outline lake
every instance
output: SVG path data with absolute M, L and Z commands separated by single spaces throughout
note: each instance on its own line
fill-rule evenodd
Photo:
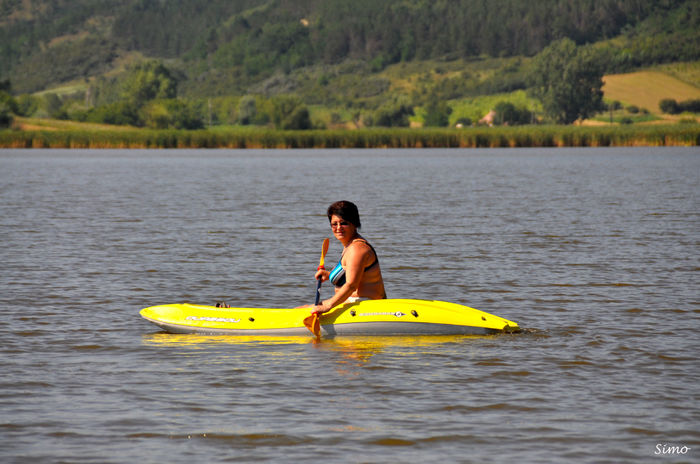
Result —
M 700 148 L 648 148 L 342 150 L 0 150 L 0 311 L 0 364 L 0 460 L 4 463 L 45 462 L 97 463 L 292 462 L 320 459 L 329 462 L 595 463 L 606 462 L 697 462 L 700 455 L 700 342 Z M 138 316 L 143 307 L 172 302 L 209 303 L 224 300 L 233 306 L 284 307 L 314 302 L 315 273 L 323 238 L 332 236 L 325 213 L 328 204 L 339 199 L 353 200 L 360 208 L 363 235 L 377 248 L 389 297 L 435 299 L 464 304 L 518 322 L 523 332 L 496 336 L 338 337 L 314 342 L 311 337 L 239 337 L 166 334 Z M 337 260 L 341 247 L 333 238 L 327 262 Z

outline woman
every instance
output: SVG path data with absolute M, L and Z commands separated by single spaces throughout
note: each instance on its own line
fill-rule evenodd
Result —
M 312 311 L 321 314 L 329 311 L 336 306 L 346 302 L 352 302 L 364 299 L 382 299 L 386 298 L 385 290 L 377 255 L 373 247 L 357 233 L 361 226 L 358 209 L 351 201 L 340 201 L 332 204 L 328 209 L 327 213 L 333 234 L 340 241 L 344 248 L 340 260 L 333 270 L 329 271 L 321 269 L 316 272 L 315 278 L 324 281 L 330 280 L 335 286 L 335 295 L 313 307 Z

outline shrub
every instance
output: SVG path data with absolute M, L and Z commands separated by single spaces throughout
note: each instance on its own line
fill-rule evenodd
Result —
M 168 128 L 192 130 L 200 129 L 204 127 L 203 122 L 193 107 L 193 106 L 179 100 L 173 99 L 167 99 L 165 100 L 154 100 L 145 105 L 141 111 L 142 119 L 146 126 L 155 129 L 164 129 Z
M 409 116 L 414 114 L 413 108 L 406 104 L 400 103 L 381 106 L 375 113 L 372 121 L 372 125 L 384 127 L 407 127 L 410 125 Z
M 455 122 L 456 126 L 460 127 L 464 127 L 471 126 L 472 124 L 472 120 L 468 117 L 461 117 Z
M 311 124 L 308 110 L 299 98 L 294 96 L 280 96 L 271 99 L 271 106 L 272 120 L 276 128 L 283 129 L 307 129 L 311 128 Z
M 306 130 L 311 129 L 312 126 L 308 109 L 305 106 L 296 108 L 291 115 L 286 118 L 282 123 L 282 129 L 287 130 Z
M 9 127 L 12 123 L 13 119 L 9 106 L 4 102 L 0 101 L 0 128 L 5 128 Z
M 686 111 L 696 113 L 700 112 L 700 99 L 695 99 L 691 100 L 686 100 L 682 102 L 679 103 L 680 108 L 682 112 Z
M 128 125 L 141 126 L 142 122 L 138 113 L 138 108 L 126 101 L 118 102 L 94 108 L 88 111 L 85 121 L 109 124 L 120 125 Z
M 443 101 L 438 101 L 437 98 L 433 98 L 425 108 L 426 112 L 424 120 L 425 127 L 446 127 L 449 123 L 449 116 L 453 110 Z
M 532 118 L 532 113 L 525 108 L 518 108 L 513 103 L 507 102 L 499 102 L 494 109 L 495 113 L 494 124 L 501 125 L 521 125 L 530 123 Z
M 668 98 L 670 99 L 662 99 L 659 103 L 659 107 L 663 113 L 672 114 L 676 114 L 680 113 L 680 109 L 678 104 L 676 100 Z
M 238 110 L 238 122 L 243 125 L 251 124 L 254 120 L 257 114 L 257 106 L 255 98 L 251 96 L 245 96 L 239 101 Z
M 45 95 L 46 111 L 51 118 L 58 119 L 68 119 L 68 115 L 66 110 L 62 99 L 57 95 L 53 93 L 49 93 Z
M 21 116 L 29 117 L 33 115 L 38 110 L 40 105 L 38 97 L 35 97 L 28 94 L 23 94 L 16 98 L 17 106 L 17 114 Z
M 659 106 L 661 110 L 665 113 L 672 114 L 679 114 L 683 112 L 691 112 L 696 113 L 700 112 L 700 99 L 691 99 L 680 102 L 678 102 L 674 99 L 664 99 L 659 102 Z
M 0 105 L 4 105 L 10 113 L 18 114 L 18 106 L 16 100 L 12 97 L 10 93 L 6 91 L 0 90 Z

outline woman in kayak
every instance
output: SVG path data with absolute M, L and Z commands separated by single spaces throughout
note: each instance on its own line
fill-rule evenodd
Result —
M 367 299 L 386 299 L 386 294 L 378 258 L 374 249 L 358 232 L 361 226 L 358 209 L 351 201 L 340 201 L 332 204 L 328 209 L 327 213 L 333 234 L 340 241 L 344 248 L 338 264 L 330 271 L 321 269 L 316 272 L 315 278 L 324 281 L 330 280 L 335 286 L 335 295 L 313 307 L 312 311 L 321 314 L 329 311 L 339 304 Z

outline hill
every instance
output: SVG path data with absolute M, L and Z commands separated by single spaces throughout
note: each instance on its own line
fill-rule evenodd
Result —
M 618 38 L 615 46 L 624 53 L 609 64 L 611 71 L 663 62 L 700 59 L 700 6 L 696 0 L 638 0 L 630 3 L 617 0 L 546 0 L 534 3 L 517 0 L 457 0 L 450 2 L 417 0 L 237 0 L 1 0 L 0 11 L 0 80 L 9 79 L 16 93 L 34 92 L 51 88 L 65 82 L 110 74 L 133 55 L 161 59 L 180 69 L 186 81 L 195 82 L 189 91 L 204 96 L 242 94 L 275 74 L 316 66 L 336 65 L 350 60 L 364 62 L 373 73 L 395 63 L 487 57 L 533 56 L 557 38 L 567 37 L 582 45 Z
M 679 77 L 659 65 L 700 60 L 700 3 L 695 0 L 637 0 L 633 3 L 616 0 L 543 0 L 535 3 L 518 0 L 456 0 L 449 2 L 423 0 L 189 0 L 0 0 L 0 89 L 9 89 L 17 97 L 18 114 L 121 124 L 194 128 L 209 125 L 245 124 L 310 127 L 361 127 L 382 121 L 421 124 L 430 119 L 438 125 L 477 121 L 493 106 L 506 101 L 525 116 L 521 120 L 534 121 L 542 106 L 529 92 L 533 57 L 561 38 L 572 39 L 580 49 L 595 50 L 602 71 L 612 76 L 650 68 Z M 126 103 L 124 93 L 140 79 L 153 77 L 169 91 L 148 90 L 149 97 Z M 611 77 L 607 92 L 624 92 Z M 656 112 L 657 103 L 643 105 Z M 38 101 L 25 94 L 42 95 Z M 156 101 L 163 97 L 179 101 Z

